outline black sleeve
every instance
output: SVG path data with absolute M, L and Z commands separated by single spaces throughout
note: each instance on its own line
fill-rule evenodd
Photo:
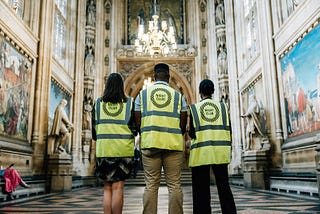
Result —
M 133 106 L 131 110 L 131 116 L 129 121 L 128 124 L 129 129 L 131 130 L 134 136 L 137 136 L 137 131 L 135 118 L 134 109 L 134 103 L 133 101 Z
M 92 119 L 92 125 L 91 123 L 92 126 L 92 130 L 91 128 L 92 132 L 92 139 L 96 141 L 97 139 L 95 127 L 95 122 L 96 124 L 95 117 L 95 105 L 94 103 L 92 110 L 92 117 L 91 115 Z
M 195 130 L 193 122 L 193 118 L 191 113 L 190 112 L 190 117 L 189 124 L 190 122 L 189 127 L 189 134 L 190 138 L 195 139 L 196 139 Z

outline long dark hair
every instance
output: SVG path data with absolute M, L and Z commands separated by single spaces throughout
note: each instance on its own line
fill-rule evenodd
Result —
M 121 75 L 117 73 L 111 73 L 109 76 L 105 85 L 104 93 L 102 98 L 104 102 L 118 103 L 127 101 L 127 98 L 124 92 L 124 85 L 123 80 Z

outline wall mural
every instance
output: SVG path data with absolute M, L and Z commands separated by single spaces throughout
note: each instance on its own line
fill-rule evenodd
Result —
M 67 104 L 65 108 L 65 110 L 68 116 L 69 119 L 70 117 L 70 104 L 71 96 L 59 86 L 57 82 L 53 80 L 51 80 L 50 94 L 49 105 L 49 109 L 48 128 L 48 135 L 51 131 L 52 125 L 56 108 L 59 104 L 62 99 L 66 99 L 68 103 Z
M 282 80 L 284 95 L 285 108 L 287 129 L 288 137 L 291 137 L 313 132 L 320 129 L 320 53 L 320 44 L 319 40 L 320 36 L 320 25 L 318 25 L 303 38 L 287 53 L 281 59 Z
M 0 135 L 23 140 L 27 140 L 29 108 L 29 101 L 31 86 L 31 62 L 11 45 L 3 36 L 0 36 Z
M 128 45 L 133 45 L 134 41 L 137 37 L 138 25 L 140 24 L 144 24 L 146 32 L 148 29 L 148 21 L 152 19 L 153 8 L 152 10 L 154 0 L 128 0 L 128 24 L 127 22 L 128 31 L 127 35 Z M 176 40 L 178 44 L 183 44 L 184 40 L 183 5 L 183 0 L 174 1 L 170 0 L 159 0 L 157 1 L 160 6 L 160 17 L 159 24 L 163 20 L 167 21 L 168 26 L 173 26 L 175 30 L 177 36 Z

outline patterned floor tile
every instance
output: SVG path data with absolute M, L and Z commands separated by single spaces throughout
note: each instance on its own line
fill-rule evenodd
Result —
M 85 188 L 77 189 L 71 192 L 59 193 L 36 196 L 16 200 L 8 202 L 0 202 L 0 213 L 11 214 L 26 213 L 49 214 L 78 214 L 83 213 L 90 214 L 103 213 L 102 206 L 102 199 L 103 191 L 102 187 L 94 187 L 90 188 Z M 318 198 L 266 191 L 254 191 L 238 187 L 232 187 L 233 192 L 237 208 L 239 214 L 298 214 L 302 213 L 307 214 L 315 214 L 320 213 L 320 204 Z M 129 185 L 125 187 L 125 193 L 123 214 L 137 214 L 142 213 L 142 197 L 144 186 L 135 186 Z M 166 214 L 168 207 L 168 192 L 166 186 L 161 186 L 159 190 L 158 211 L 159 214 Z M 192 193 L 191 186 L 183 186 L 184 202 L 184 214 L 192 214 Z M 212 213 L 221 213 L 219 201 L 216 188 L 213 185 L 211 189 L 212 195 Z

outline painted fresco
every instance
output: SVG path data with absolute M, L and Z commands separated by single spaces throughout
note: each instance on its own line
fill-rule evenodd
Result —
M 48 131 L 48 135 L 51 131 L 52 125 L 56 108 L 59 104 L 62 99 L 64 99 L 68 102 L 65 108 L 65 110 L 68 116 L 69 119 L 70 117 L 70 104 L 71 96 L 63 90 L 62 89 L 55 81 L 51 81 L 50 93 L 49 106 Z
M 26 57 L 19 52 L 2 36 L 0 36 L 0 135 L 3 136 L 17 139 L 26 140 L 27 138 L 29 114 L 29 101 L 31 86 L 31 64 Z
M 134 41 L 137 37 L 138 26 L 140 22 L 140 24 L 144 24 L 146 32 L 148 29 L 148 21 L 152 20 L 153 4 L 154 0 L 128 0 L 128 24 L 127 22 L 128 30 L 128 44 L 133 46 Z M 168 0 L 156 0 L 160 6 L 160 18 L 159 23 L 164 20 L 167 22 L 168 26 L 173 26 L 175 30 L 177 36 L 176 38 L 177 44 L 184 44 L 184 39 L 183 8 L 183 0 L 174 0 L 176 1 Z
M 320 25 L 318 25 L 296 44 L 281 60 L 282 80 L 284 95 L 285 111 L 288 137 L 298 136 L 304 134 L 313 132 L 320 129 L 320 99 L 319 95 L 320 89 L 320 44 L 319 40 L 320 36 Z

